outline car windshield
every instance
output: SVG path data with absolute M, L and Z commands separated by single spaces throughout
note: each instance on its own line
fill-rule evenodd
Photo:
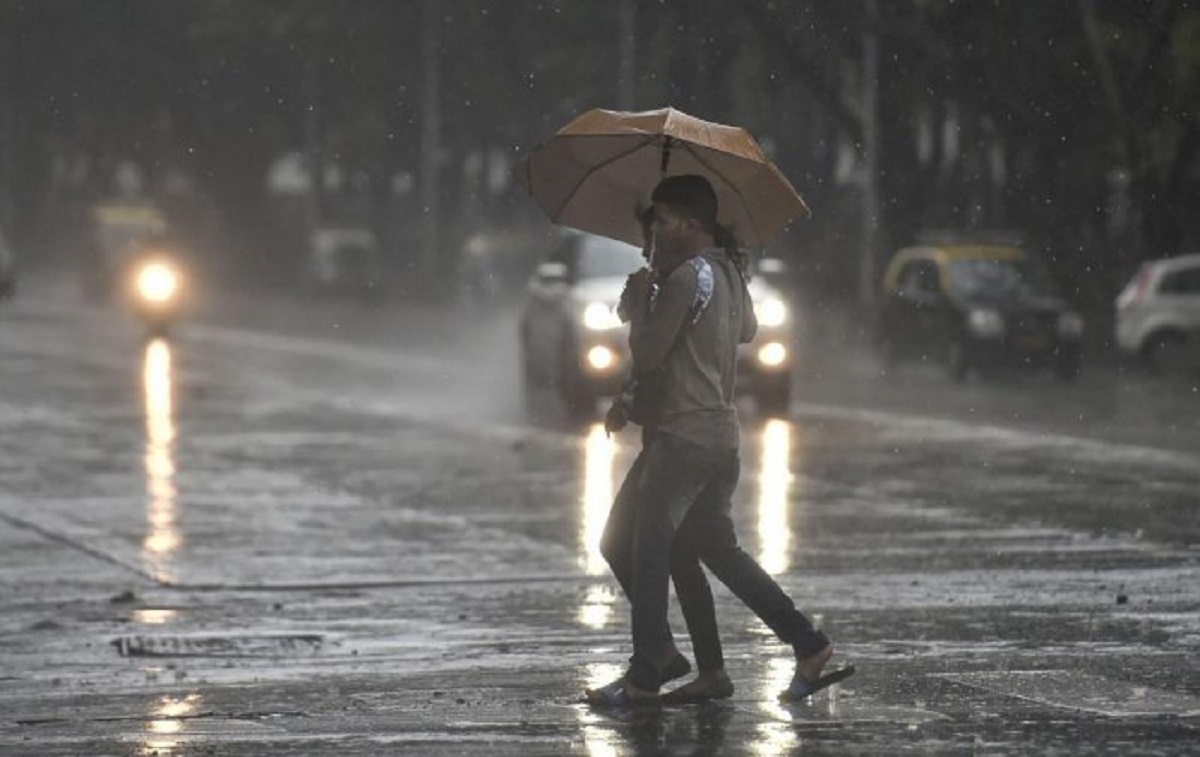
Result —
M 579 251 L 577 271 L 577 278 L 581 280 L 608 277 L 623 277 L 646 265 L 639 248 L 619 241 L 601 237 L 586 237 Z
M 1052 295 L 1056 292 L 1053 282 L 1044 268 L 1031 259 L 976 259 L 951 261 L 947 267 L 950 290 L 964 296 L 980 296 L 1001 297 L 1037 295 Z
M 108 254 L 126 252 L 135 246 L 159 232 L 159 227 L 140 223 L 107 223 L 102 225 L 98 232 L 99 243 L 103 251 Z

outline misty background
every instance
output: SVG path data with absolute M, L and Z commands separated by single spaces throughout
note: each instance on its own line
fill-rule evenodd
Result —
M 88 213 L 96 203 L 119 196 L 144 198 L 162 206 L 198 274 L 216 285 L 287 288 L 295 284 L 308 236 L 317 226 L 362 226 L 379 236 L 392 297 L 435 297 L 450 290 L 462 249 L 472 237 L 491 238 L 512 287 L 542 255 L 548 224 L 513 179 L 512 168 L 529 149 L 592 106 L 638 111 L 672 105 L 700 118 L 745 126 L 814 209 L 768 251 L 793 262 L 805 290 L 836 307 L 869 307 L 889 254 L 932 230 L 1009 230 L 1045 256 L 1068 296 L 1089 315 L 1092 348 L 1107 347 L 1112 299 L 1141 261 L 1200 248 L 1200 4 L 1183 0 L 1051 0 L 1046 2 L 925 0 L 798 3 L 748 0 L 697 3 L 662 1 L 355 0 L 351 2 L 200 0 L 0 0 L 0 224 L 24 268 L 70 268 L 86 246 Z

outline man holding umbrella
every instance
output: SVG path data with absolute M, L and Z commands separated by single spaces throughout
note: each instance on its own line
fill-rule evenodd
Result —
M 798 671 L 784 698 L 797 700 L 832 682 L 819 675 L 833 651 L 828 638 L 814 627 L 767 573 L 738 544 L 730 512 L 739 473 L 739 426 L 733 402 L 737 346 L 753 338 L 757 325 L 733 245 L 722 249 L 716 240 L 727 241 L 727 232 L 717 223 L 717 201 L 710 183 L 701 176 L 687 175 L 666 178 L 653 190 L 652 225 L 660 290 L 650 306 L 651 271 L 643 270 L 630 277 L 624 299 L 632 305 L 630 342 L 635 376 L 661 371 L 665 383 L 661 410 L 639 477 L 632 533 L 606 533 L 606 541 L 628 539 L 632 546 L 632 625 L 634 652 L 628 672 L 619 680 L 589 693 L 589 700 L 598 705 L 626 706 L 653 702 L 666 670 L 676 657 L 667 621 L 668 581 L 672 559 L 679 563 L 681 550 L 698 558 L 796 652 Z M 698 659 L 700 676 L 666 697 L 679 703 L 732 695 L 732 686 L 723 669 Z M 701 627 L 716 634 L 715 620 Z
M 657 375 L 662 386 L 660 407 L 642 453 L 622 491 L 635 487 L 632 497 L 620 498 L 605 529 L 605 554 L 631 600 L 633 655 L 626 675 L 587 694 L 593 705 L 619 707 L 657 703 L 659 687 L 679 661 L 667 620 L 669 576 L 688 564 L 700 560 L 793 650 L 797 660 L 796 674 L 781 699 L 796 701 L 851 674 L 851 666 L 821 677 L 833 650 L 829 639 L 808 620 L 767 573 L 739 546 L 730 513 L 739 473 L 740 429 L 733 401 L 738 344 L 752 339 L 757 326 L 732 232 L 724 219 L 732 219 L 742 234 L 762 243 L 764 213 L 748 205 L 722 209 L 718 195 L 760 202 L 768 211 L 783 208 L 767 231 L 778 230 L 804 203 L 743 130 L 712 124 L 669 110 L 637 114 L 591 111 L 558 133 L 567 140 L 547 142 L 526 161 L 525 185 L 556 220 L 630 241 L 611 205 L 644 165 L 633 157 L 647 147 L 661 155 L 649 219 L 655 259 L 653 268 L 630 275 L 622 300 L 631 323 L 630 342 L 634 377 Z M 705 582 L 701 592 L 679 592 L 698 656 L 699 678 L 664 697 L 679 702 L 728 697 L 733 688 L 722 667 L 711 595 Z M 587 188 L 594 172 L 584 168 L 579 156 L 598 156 L 594 163 L 610 173 L 595 180 L 599 214 L 588 220 Z M 566 195 L 549 201 L 538 190 L 564 188 Z M 617 153 L 599 157 L 598 147 Z M 677 154 L 676 171 L 667 171 Z M 607 137 L 593 143 L 587 137 Z

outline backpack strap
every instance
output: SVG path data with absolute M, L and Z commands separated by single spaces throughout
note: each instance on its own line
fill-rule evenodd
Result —
M 691 266 L 697 277 L 697 288 L 691 305 L 684 323 L 684 328 L 695 324 L 706 311 L 711 301 L 714 288 L 714 273 L 711 265 L 702 255 L 696 255 L 685 263 Z M 657 283 L 652 285 L 649 296 L 648 309 L 652 313 L 657 303 L 660 288 Z
M 711 264 L 702 256 L 696 255 L 689 262 L 697 276 L 697 288 L 693 302 L 689 311 L 688 324 L 695 325 L 706 311 L 711 301 L 714 289 L 714 274 Z

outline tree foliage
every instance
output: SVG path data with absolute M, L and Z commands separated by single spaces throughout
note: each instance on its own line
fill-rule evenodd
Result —
M 1190 0 L 901 0 L 878 3 L 879 23 L 869 28 L 864 0 L 830 3 L 637 0 L 637 108 L 673 105 L 709 119 L 744 124 L 758 135 L 816 211 L 784 241 L 837 284 L 847 284 L 859 244 L 863 89 L 875 86 L 879 100 L 882 255 L 928 228 L 1001 226 L 1018 229 L 1049 253 L 1064 276 L 1081 281 L 1094 269 L 1107 274 L 1079 287 L 1082 295 L 1102 299 L 1137 261 L 1200 246 L 1200 223 L 1194 213 L 1200 180 L 1200 8 Z M 35 239 L 67 202 L 83 202 L 109 191 L 115 164 L 135 161 L 155 189 L 168 173 L 184 173 L 217 208 L 231 238 L 267 240 L 264 175 L 281 154 L 299 151 L 370 184 L 374 224 L 421 211 L 390 196 L 397 177 L 420 170 L 423 67 L 439 66 L 443 187 L 449 220 L 470 203 L 479 223 L 531 222 L 534 218 L 512 190 L 480 197 L 464 166 L 496 153 L 512 161 L 582 109 L 617 105 L 617 5 L 556 0 L 445 0 L 437 4 L 441 45 L 435 60 L 422 60 L 420 2 L 289 0 L 100 1 L 0 0 L 0 92 L 9 115 L 0 120 L 0 210 L 19 235 Z M 883 64 L 874 78 L 863 71 L 863 39 L 876 34 Z

